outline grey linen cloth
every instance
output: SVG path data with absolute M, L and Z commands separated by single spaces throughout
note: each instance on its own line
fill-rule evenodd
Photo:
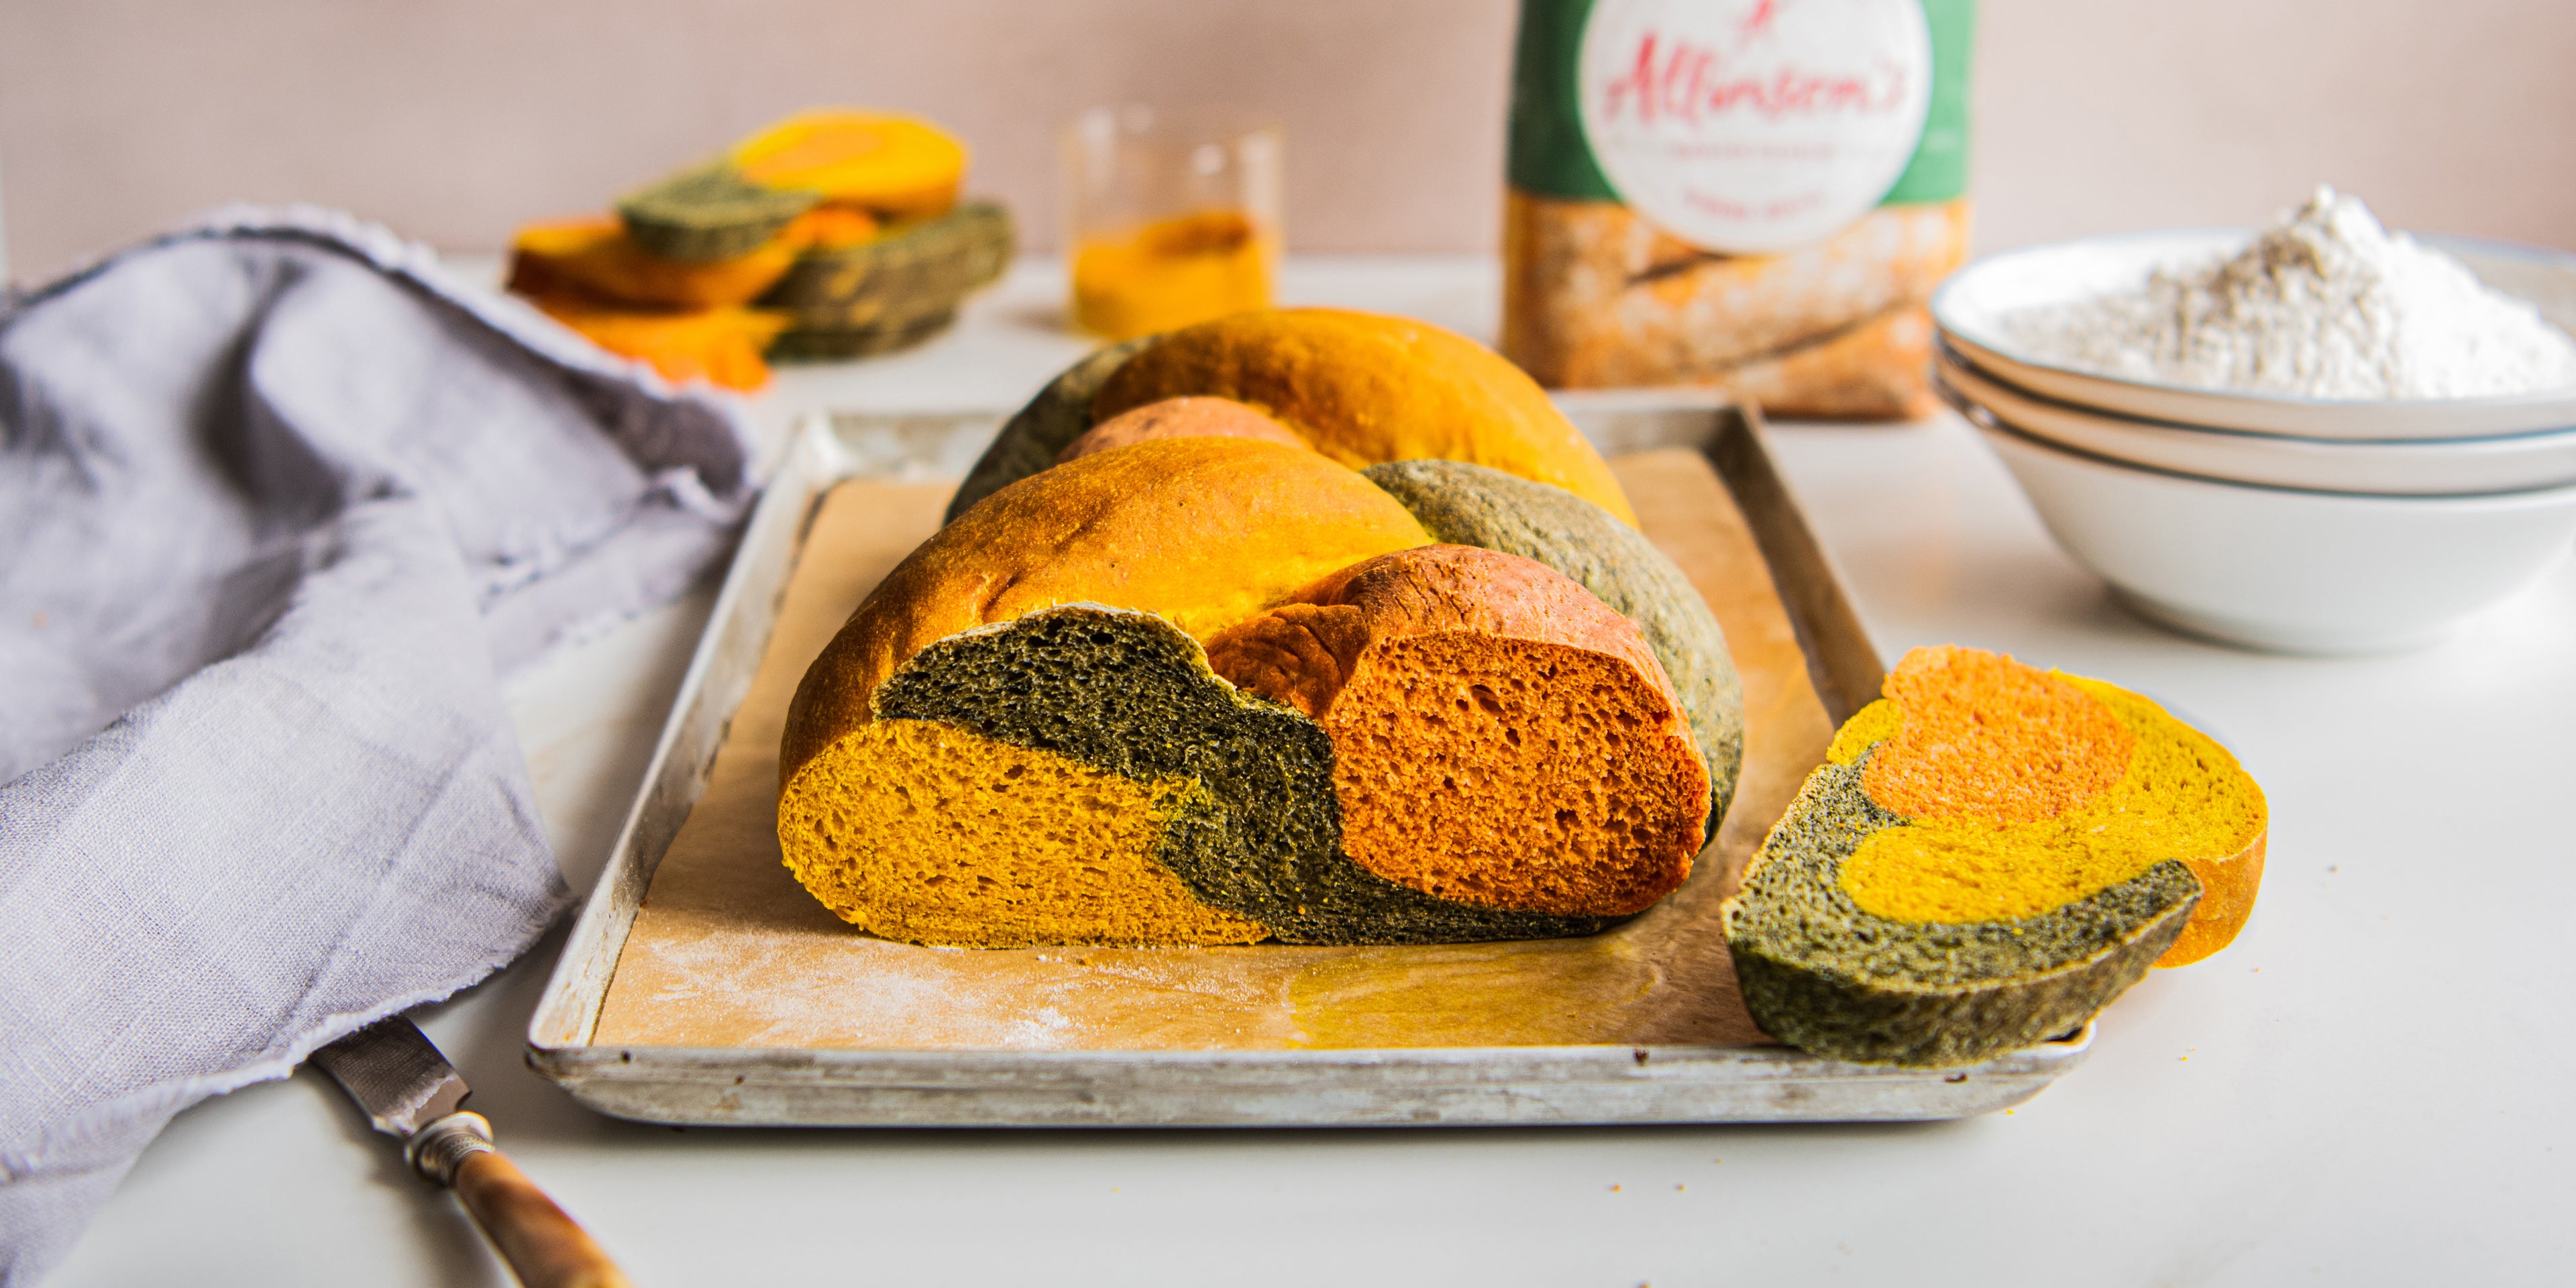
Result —
M 752 492 L 748 439 L 730 403 L 670 388 L 515 303 L 459 286 L 424 248 L 331 212 L 230 210 L 0 306 L 0 1283 L 28 1284 L 60 1257 L 149 1140 L 184 1106 L 251 1082 L 285 1076 L 318 1044 L 476 981 L 526 950 L 569 899 L 544 837 L 496 677 L 559 640 L 672 596 L 727 549 Z

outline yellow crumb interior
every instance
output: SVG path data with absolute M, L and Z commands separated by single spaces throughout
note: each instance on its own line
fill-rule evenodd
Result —
M 2125 769 L 2110 786 L 2050 818 L 2017 822 L 1963 815 L 1916 820 L 1872 834 L 1841 867 L 1841 886 L 1865 912 L 1899 921 L 1959 924 L 2034 916 L 2098 892 L 2172 858 L 2199 865 L 2236 856 L 2262 837 L 2267 813 L 2259 790 L 2224 747 L 2167 715 L 2151 701 L 2100 681 L 2053 674 L 2083 692 L 2135 736 Z M 1858 737 L 1906 718 L 1897 704 L 1881 701 L 1858 715 L 1833 748 L 1836 760 L 1849 764 L 1869 744 Z
M 1885 698 L 1870 703 L 1843 725 L 1828 748 L 1828 758 L 1836 764 L 1849 765 L 1857 762 L 1871 745 L 1893 738 L 1902 727 L 1903 713 L 1896 703 Z
M 781 795 L 779 829 L 786 864 L 809 891 L 840 917 L 886 938 L 929 944 L 1006 947 L 1059 944 L 1153 946 L 1255 942 L 1269 934 L 1260 924 L 1205 905 L 1151 855 L 1163 829 L 1196 785 L 1184 778 L 1142 783 L 1045 751 L 1007 745 L 940 722 L 880 719 L 849 733 L 807 763 Z

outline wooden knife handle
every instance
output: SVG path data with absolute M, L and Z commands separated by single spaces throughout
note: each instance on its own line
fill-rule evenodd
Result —
M 477 1114 L 459 1111 L 427 1126 L 413 1140 L 411 1150 L 414 1166 L 428 1178 L 453 1187 L 461 1203 L 525 1288 L 632 1288 L 629 1281 L 597 1243 L 492 1144 L 488 1124 Z
M 494 1245 L 524 1288 L 630 1288 L 629 1282 L 603 1249 L 571 1218 L 499 1151 L 474 1152 L 458 1164 L 454 1186 L 462 1205 Z

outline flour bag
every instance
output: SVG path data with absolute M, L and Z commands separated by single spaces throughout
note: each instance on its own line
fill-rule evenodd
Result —
M 1719 386 L 1782 415 L 1910 418 L 1930 411 L 1928 294 L 1966 258 L 1969 67 L 1976 0 L 1523 0 L 1509 128 L 1503 351 L 1547 386 L 1571 388 L 1685 384 Z

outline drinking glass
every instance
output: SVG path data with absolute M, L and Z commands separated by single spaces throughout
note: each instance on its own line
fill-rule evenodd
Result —
M 1130 105 L 1091 109 L 1068 126 L 1063 139 L 1066 244 L 1072 263 L 1071 317 L 1078 328 L 1116 341 L 1270 305 L 1280 249 L 1281 130 L 1267 119 L 1227 108 L 1169 109 Z

